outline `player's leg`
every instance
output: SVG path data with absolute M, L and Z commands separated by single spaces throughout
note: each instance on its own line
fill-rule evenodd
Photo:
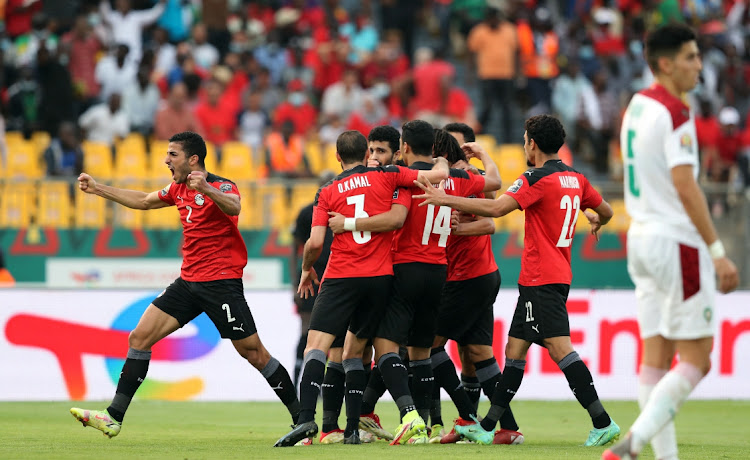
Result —
M 431 359 L 433 366 L 433 374 L 435 377 L 435 382 L 433 386 L 432 400 L 430 409 L 429 424 L 431 428 L 430 439 L 430 443 L 438 443 L 446 433 L 444 429 L 444 423 L 442 419 L 441 389 L 444 385 L 439 374 L 435 372 L 435 364 L 434 355 L 441 351 L 445 351 L 445 346 L 447 342 L 447 338 L 436 335 L 431 352 Z
M 298 312 L 300 319 L 300 335 L 296 351 L 294 375 L 294 383 L 296 388 L 298 384 L 304 356 L 304 351 L 306 347 L 307 339 L 307 333 L 310 325 L 311 309 L 302 310 L 301 307 Z
M 345 372 L 342 363 L 344 336 L 340 336 L 335 339 L 328 353 L 328 362 L 321 390 L 323 402 L 323 422 L 320 440 L 322 444 L 338 443 L 343 442 L 343 430 L 339 429 L 338 421 L 344 398 Z
M 344 433 L 344 443 L 349 444 L 360 444 L 359 427 L 363 393 L 366 386 L 364 367 L 362 361 L 362 355 L 370 337 L 359 338 L 353 331 L 348 331 L 345 340 L 343 357 L 342 361 L 345 373 L 345 393 L 347 422 Z
M 476 368 L 475 366 L 468 357 L 467 352 L 459 345 L 458 350 L 462 368 L 460 377 L 462 386 L 465 392 L 467 393 L 475 411 L 477 410 L 482 391 L 482 387 L 476 375 Z

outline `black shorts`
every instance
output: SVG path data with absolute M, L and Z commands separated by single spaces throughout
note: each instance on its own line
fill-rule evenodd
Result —
M 345 336 L 347 329 L 353 333 L 359 338 L 372 338 L 376 330 L 390 297 L 393 278 L 390 274 L 374 277 L 325 279 L 321 285 L 311 316 L 310 330 L 315 330 L 341 337 Z
M 215 325 L 222 337 L 234 340 L 240 340 L 250 336 L 257 332 L 253 317 L 244 296 L 243 284 L 241 279 L 228 279 L 200 282 L 191 282 L 178 278 L 159 296 L 152 301 L 153 305 L 176 319 L 181 327 L 193 320 L 201 313 L 205 312 Z
M 566 304 L 570 286 L 566 284 L 549 284 L 538 286 L 526 286 L 518 285 L 519 291 L 519 297 L 509 332 L 509 336 L 542 345 L 543 339 L 570 335 L 568 315 Z
M 494 304 L 498 294 L 501 282 L 500 274 L 498 270 L 491 273 L 471 279 L 456 281 L 449 281 L 445 283 L 437 321 L 437 335 L 456 341 L 459 345 L 492 345 L 493 339 L 494 313 Z
M 435 336 L 440 299 L 445 282 L 447 269 L 446 265 L 442 265 L 419 263 L 405 263 L 393 265 L 394 273 L 393 295 L 384 316 L 381 321 L 376 337 L 385 338 L 401 345 L 411 346 L 421 348 L 431 348 Z

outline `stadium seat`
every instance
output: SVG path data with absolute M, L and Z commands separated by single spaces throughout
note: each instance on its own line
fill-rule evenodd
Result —
M 264 225 L 262 218 L 261 202 L 258 198 L 255 185 L 239 183 L 238 188 L 241 199 L 241 211 L 238 220 L 238 228 L 241 230 L 254 230 L 261 229 Z
M 525 158 L 522 146 L 515 144 L 500 145 L 496 150 L 496 161 L 500 172 L 503 188 L 509 187 L 522 173 L 528 169 Z
M 111 179 L 113 175 L 112 154 L 110 147 L 106 144 L 102 143 L 87 141 L 83 141 L 82 146 L 84 154 L 84 163 L 83 170 L 95 179 Z
M 623 232 L 628 230 L 630 223 L 630 217 L 626 210 L 624 200 L 620 199 L 615 199 L 609 202 L 614 212 L 614 216 L 608 224 L 602 227 L 602 231 L 610 233 Z
M 6 182 L 2 187 L 2 196 L 0 196 L 0 227 L 9 228 L 24 228 L 29 226 L 36 211 L 36 200 L 37 190 L 36 185 L 32 182 Z
M 341 166 L 336 157 L 336 146 L 333 144 L 325 146 L 323 153 L 323 157 L 324 161 L 325 169 L 332 171 L 337 174 L 341 172 Z
M 14 137 L 6 138 L 8 150 L 7 161 L 4 170 L 4 177 L 11 179 L 37 179 L 43 177 L 44 173 L 42 165 L 42 157 L 36 150 L 35 144 L 31 141 L 21 139 L 13 141 Z
M 147 178 L 147 171 L 146 146 L 143 137 L 139 135 L 135 136 L 132 134 L 116 144 L 115 151 L 115 161 L 114 178 L 121 180 L 143 179 Z
M 144 226 L 144 215 L 146 211 L 129 208 L 118 204 L 113 204 L 113 226 L 128 229 L 142 229 Z M 125 181 L 113 184 L 117 187 L 146 192 L 153 191 L 146 182 Z
M 32 134 L 31 141 L 34 144 L 36 152 L 41 156 L 45 150 L 49 147 L 51 140 L 49 133 L 42 131 L 37 131 Z
M 52 227 L 66 229 L 71 226 L 71 192 L 75 191 L 73 183 L 61 181 L 51 181 L 49 182 L 42 182 L 39 188 L 39 195 L 38 199 L 39 203 L 36 222 L 43 227 Z
M 317 140 L 312 140 L 305 143 L 305 153 L 307 157 L 312 173 L 317 176 L 325 169 L 325 163 L 323 160 L 323 155 L 320 144 Z
M 230 180 L 237 183 L 256 180 L 259 176 L 258 165 L 254 165 L 251 148 L 241 142 L 228 142 L 222 146 L 222 155 L 217 174 Z
M 476 136 L 476 142 L 480 144 L 488 153 L 494 150 L 497 144 L 496 140 L 494 136 L 489 134 L 481 134 Z
M 75 200 L 74 217 L 75 227 L 80 228 L 101 228 L 108 225 L 107 210 L 107 200 L 98 196 L 80 192 L 75 194 Z
M 290 210 L 292 214 L 291 219 L 295 218 L 300 209 L 313 202 L 319 186 L 317 182 L 302 182 L 294 184 L 292 191 L 290 206 Z
M 277 230 L 288 230 L 293 218 L 287 200 L 287 192 L 286 188 L 283 184 L 275 183 L 269 184 L 258 184 L 256 187 L 256 203 L 259 207 L 262 213 L 260 221 L 265 225 Z
M 206 142 L 207 153 L 204 162 L 207 172 L 217 174 L 219 160 L 217 156 L 217 152 L 215 147 L 211 142 Z
M 145 225 L 145 228 L 150 229 L 170 230 L 181 229 L 181 222 L 179 212 L 176 207 L 172 206 L 150 210 L 142 212 Z
M 152 140 L 149 147 L 148 164 L 148 175 L 150 178 L 163 180 L 165 185 L 170 181 L 170 173 L 165 163 L 168 145 L 168 141 Z

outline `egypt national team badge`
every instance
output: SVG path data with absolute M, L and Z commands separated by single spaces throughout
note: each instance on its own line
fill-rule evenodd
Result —
M 202 194 L 198 193 L 200 194 L 196 194 L 194 200 L 196 204 L 196 205 L 201 206 L 204 204 L 205 200 Z
M 220 185 L 219 190 L 224 193 L 227 193 L 232 190 L 232 188 L 231 184 L 227 183 L 225 183 Z
M 518 179 L 508 188 L 508 192 L 513 193 L 515 193 L 522 187 L 523 183 L 522 179 Z

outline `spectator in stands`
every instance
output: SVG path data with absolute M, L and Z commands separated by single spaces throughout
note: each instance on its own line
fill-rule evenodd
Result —
M 114 93 L 109 96 L 107 103 L 101 103 L 93 106 L 83 113 L 79 119 L 79 125 L 86 133 L 86 138 L 90 141 L 103 143 L 112 146 L 117 138 L 124 138 L 129 132 L 129 126 L 127 116 L 121 107 L 121 97 L 119 93 Z
M 582 114 L 586 114 L 590 108 L 590 104 L 595 97 L 592 85 L 580 70 L 580 66 L 578 60 L 570 60 L 561 75 L 555 80 L 552 96 L 552 109 L 558 116 L 565 129 L 567 142 L 575 150 L 577 146 L 577 124 Z
M 308 97 L 304 89 L 302 82 L 298 80 L 293 80 L 288 86 L 288 95 L 287 100 L 279 104 L 274 115 L 274 125 L 278 130 L 285 121 L 292 121 L 295 129 L 295 133 L 304 136 L 310 133 L 312 129 L 316 127 L 317 111 L 309 101 Z
M 205 24 L 199 23 L 192 28 L 192 54 L 195 59 L 197 64 L 202 68 L 209 71 L 213 66 L 217 64 L 219 60 L 219 52 L 213 45 L 207 42 L 207 32 Z
M 482 106 L 478 121 L 483 131 L 487 132 L 489 120 L 494 108 L 495 112 L 499 114 L 502 128 L 497 139 L 500 144 L 516 141 L 512 128 L 516 116 L 514 112 L 516 64 L 518 45 L 515 27 L 503 17 L 500 11 L 494 8 L 489 8 L 484 22 L 480 23 L 471 30 L 467 43 L 469 50 L 475 53 L 477 66 L 477 75 L 480 81 L 480 94 Z
M 304 54 L 305 50 L 298 44 L 296 44 L 290 48 L 290 55 L 291 63 L 282 71 L 282 84 L 287 85 L 294 80 L 301 80 L 307 90 L 312 88 L 314 73 L 305 63 L 304 58 Z
M 348 22 L 342 25 L 339 32 L 342 37 L 346 37 L 351 47 L 351 51 L 348 57 L 348 63 L 352 65 L 359 65 L 369 60 L 371 55 L 375 50 L 379 41 L 378 31 L 374 26 L 370 17 L 363 11 L 356 17 L 354 22 Z
M 129 46 L 123 43 L 121 43 L 115 46 L 114 55 L 103 56 L 98 62 L 95 69 L 95 75 L 97 82 L 101 85 L 100 100 L 105 101 L 109 100 L 109 96 L 114 93 L 122 94 L 126 88 L 132 84 L 135 80 L 137 69 L 136 65 L 133 60 L 128 58 L 129 52 Z
M 266 67 L 261 67 L 254 82 L 252 82 L 252 91 L 259 92 L 262 96 L 261 107 L 266 113 L 273 114 L 279 105 L 284 101 L 285 97 L 284 93 L 277 87 L 272 84 L 270 76 L 270 72 Z
M 263 139 L 266 132 L 270 125 L 270 119 L 268 115 L 261 107 L 262 98 L 262 94 L 256 91 L 248 91 L 243 96 L 243 108 L 238 117 L 237 138 L 242 142 L 251 147 L 254 155 L 260 150 L 263 144 Z
M 231 37 L 227 28 L 229 13 L 229 0 L 202 0 L 201 17 L 202 22 L 206 25 L 208 34 L 208 42 L 212 44 L 218 51 L 221 59 L 228 50 Z
M 39 124 L 39 106 L 41 99 L 41 92 L 38 84 L 34 78 L 33 71 L 30 66 L 22 66 L 19 71 L 19 77 L 15 83 L 9 87 L 7 94 L 9 107 L 8 126 L 8 130 L 13 131 L 22 131 L 30 135 L 32 131 L 38 130 Z
M 618 116 L 617 107 L 617 101 L 614 94 L 608 87 L 609 76 L 606 70 L 601 70 L 594 75 L 593 85 L 593 92 L 585 92 L 580 110 L 577 127 L 581 137 L 586 139 L 590 142 L 593 153 L 594 165 L 597 172 L 606 173 L 609 169 L 609 145 L 613 138 Z
M 322 100 L 321 109 L 323 121 L 327 121 L 328 117 L 334 115 L 340 119 L 345 120 L 349 119 L 351 113 L 362 105 L 364 93 L 358 82 L 358 76 L 355 69 L 351 68 L 345 71 L 340 82 L 334 84 L 330 86 L 324 91 Z
M 527 91 L 530 99 L 531 113 L 538 113 L 548 111 L 551 106 L 551 81 L 558 76 L 559 70 L 556 62 L 559 49 L 559 38 L 552 28 L 551 15 L 549 10 L 539 6 L 534 12 L 531 21 L 523 19 L 519 20 L 517 26 L 517 32 L 519 43 L 521 69 L 527 80 Z
M 6 33 L 12 39 L 27 33 L 31 31 L 32 27 L 32 19 L 33 15 L 42 9 L 42 0 L 7 0 L 5 3 L 5 15 L 4 20 L 6 27 Z
M 37 53 L 37 76 L 41 93 L 39 116 L 41 129 L 53 135 L 57 133 L 60 121 L 73 121 L 76 115 L 73 110 L 74 102 L 74 96 L 72 82 L 69 72 L 58 60 L 57 56 L 51 54 L 47 47 L 40 47 Z
M 197 105 L 194 112 L 196 120 L 200 124 L 204 139 L 218 147 L 228 141 L 233 140 L 236 127 L 237 117 L 236 111 L 227 110 L 226 104 L 220 104 L 224 89 L 224 85 L 217 78 L 210 78 L 205 84 L 205 99 Z
M 154 121 L 159 102 L 159 92 L 155 85 L 150 81 L 150 71 L 148 67 L 140 66 L 137 75 L 137 81 L 128 86 L 123 94 L 123 108 L 127 116 L 131 132 L 137 132 L 141 134 L 145 137 L 149 137 L 154 129 Z
M 188 89 L 185 83 L 181 82 L 177 82 L 171 88 L 166 103 L 157 112 L 154 125 L 154 135 L 157 140 L 167 140 L 175 133 L 189 131 L 195 132 L 200 134 L 202 131 L 192 112 L 187 105 L 188 93 Z
M 699 153 L 704 167 L 700 168 L 703 174 L 709 174 L 705 168 L 706 162 L 708 158 L 714 156 L 716 152 L 710 152 L 710 150 L 715 148 L 715 140 L 719 137 L 721 128 L 717 117 L 714 112 L 712 103 L 709 99 L 703 98 L 699 100 L 699 109 L 695 119 L 697 140 L 699 149 Z
M 153 30 L 152 37 L 153 48 L 156 59 L 154 71 L 157 79 L 169 73 L 177 64 L 176 48 L 168 40 L 168 32 L 164 29 L 159 27 Z
M 269 70 L 272 84 L 277 85 L 281 82 L 281 76 L 284 69 L 286 68 L 288 60 L 288 53 L 286 49 L 281 46 L 279 33 L 277 29 L 273 29 L 269 33 L 265 44 L 255 49 L 254 56 L 258 63 Z
M 72 31 L 62 37 L 62 54 L 67 55 L 68 67 L 72 79 L 75 95 L 82 105 L 82 111 L 93 103 L 99 93 L 100 87 L 95 76 L 97 54 L 101 51 L 102 46 L 95 34 L 85 15 L 80 15 L 76 17 Z
M 164 13 L 165 0 L 158 0 L 158 3 L 148 10 L 131 10 L 131 0 L 115 0 L 116 10 L 112 11 L 109 0 L 102 0 L 100 4 L 100 13 L 103 20 L 110 27 L 112 34 L 114 43 L 123 44 L 127 45 L 131 54 L 131 59 L 137 63 L 140 62 L 142 51 L 142 37 L 143 29 L 157 20 Z
M 323 155 L 326 150 L 325 150 L 328 146 L 335 145 L 339 135 L 346 131 L 347 127 L 341 119 L 337 116 L 333 115 L 333 116 L 328 117 L 328 122 L 321 127 L 319 131 L 318 136 L 322 149 Z
M 728 106 L 721 109 L 718 117 L 720 128 L 718 135 L 709 141 L 712 148 L 706 149 L 703 166 L 710 181 L 722 183 L 732 183 L 736 174 L 740 174 L 745 183 L 748 171 L 739 171 L 739 159 L 743 156 L 743 152 L 747 147 L 747 142 L 744 134 L 740 128 L 740 114 L 734 107 Z M 709 195 L 708 200 L 712 201 L 711 208 L 713 216 L 717 218 L 722 216 L 727 206 L 726 197 L 719 196 L 712 199 Z M 743 166 L 747 165 L 742 161 Z
M 370 130 L 376 126 L 387 124 L 388 120 L 388 111 L 381 101 L 372 95 L 365 92 L 362 98 L 361 107 L 353 111 L 350 116 L 346 130 L 356 130 L 360 132 L 366 137 L 369 135 Z
M 62 176 L 72 178 L 77 177 L 83 170 L 84 155 L 78 137 L 77 128 L 73 122 L 64 122 L 60 124 L 59 131 L 56 137 L 52 138 L 50 144 L 45 150 L 43 154 L 47 176 L 52 177 L 58 177 Z
M 295 133 L 295 126 L 291 120 L 287 120 L 281 124 L 280 131 L 273 130 L 266 138 L 266 165 L 271 177 L 295 178 L 308 177 L 312 177 L 309 163 L 304 150 L 304 138 L 300 135 Z
M 32 18 L 32 29 L 27 33 L 20 36 L 15 39 L 13 49 L 16 65 L 35 65 L 37 54 L 40 48 L 44 47 L 53 52 L 57 51 L 58 43 L 58 37 L 51 32 L 48 27 L 49 21 L 46 15 L 41 12 L 36 12 Z
M 168 34 L 168 39 L 174 42 L 184 41 L 188 36 L 193 19 L 193 6 L 190 2 L 186 2 L 182 0 L 167 0 L 165 6 L 164 12 L 159 19 L 157 23 L 160 29 L 165 31 L 165 34 Z
M 428 48 L 420 48 L 415 54 L 415 60 L 416 64 L 412 73 L 411 81 L 414 88 L 414 96 L 409 108 L 413 111 L 412 114 L 407 113 L 406 118 L 421 118 L 421 113 L 442 113 L 448 101 L 448 94 L 450 90 L 455 72 L 455 67 L 444 59 L 444 50 L 438 50 L 437 53 Z

